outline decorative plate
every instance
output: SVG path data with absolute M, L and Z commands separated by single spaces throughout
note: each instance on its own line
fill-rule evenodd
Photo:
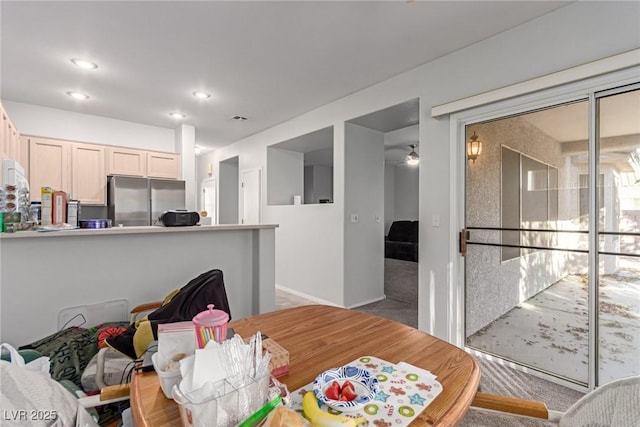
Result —
M 378 390 L 378 379 L 368 371 L 354 366 L 342 366 L 344 367 L 333 368 L 323 372 L 315 378 L 313 385 L 314 392 L 318 400 L 335 410 L 343 412 L 349 412 L 358 410 L 371 401 L 375 396 Z M 326 396 L 326 391 L 331 385 L 336 380 L 341 388 L 348 379 L 353 384 L 356 398 L 352 400 L 334 400 Z

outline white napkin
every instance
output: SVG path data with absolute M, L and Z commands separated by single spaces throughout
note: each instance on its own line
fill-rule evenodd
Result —
M 421 378 L 432 381 L 436 379 L 437 377 L 429 371 L 415 366 L 405 362 L 400 362 L 396 365 L 402 369 L 402 368 L 406 369 L 411 370 L 419 374 Z

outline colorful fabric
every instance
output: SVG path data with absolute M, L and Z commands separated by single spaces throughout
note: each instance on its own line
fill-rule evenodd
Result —
M 22 347 L 19 349 L 33 349 L 37 351 L 41 354 L 50 358 L 50 370 L 51 376 L 54 380 L 59 381 L 66 379 L 71 381 L 79 387 L 81 386 L 81 376 L 82 372 L 98 349 L 94 334 L 91 330 L 77 327 L 70 327 L 46 337 L 31 344 Z
M 107 347 L 105 340 L 109 337 L 118 335 L 126 331 L 126 327 L 120 327 L 106 326 L 99 329 L 97 333 L 97 344 L 98 348 L 103 348 Z

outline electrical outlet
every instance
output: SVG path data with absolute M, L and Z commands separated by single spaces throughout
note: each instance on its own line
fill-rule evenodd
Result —
M 357 223 L 359 220 L 358 214 L 351 214 L 351 222 L 353 223 Z
M 432 227 L 439 227 L 440 225 L 440 215 L 435 214 L 433 215 L 432 216 Z
M 375 221 L 376 223 L 380 223 L 381 219 L 380 215 L 375 215 Z

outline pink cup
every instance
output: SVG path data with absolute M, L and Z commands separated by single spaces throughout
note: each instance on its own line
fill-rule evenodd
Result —
M 226 339 L 227 325 L 230 316 L 225 312 L 221 310 L 215 309 L 213 304 L 207 304 L 208 309 L 198 314 L 192 319 L 195 329 L 198 348 L 204 348 L 209 341 L 213 340 L 221 344 Z

